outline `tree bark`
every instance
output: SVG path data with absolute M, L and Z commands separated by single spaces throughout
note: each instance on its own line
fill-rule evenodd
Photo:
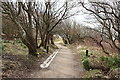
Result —
M 53 38 L 53 34 L 51 34 L 50 37 L 50 43 L 53 45 L 55 45 Z
M 36 51 L 37 53 L 37 48 L 28 48 L 29 54 L 35 56 L 37 56 Z

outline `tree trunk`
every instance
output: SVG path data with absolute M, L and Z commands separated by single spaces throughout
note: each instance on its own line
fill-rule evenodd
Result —
M 49 34 L 46 34 L 46 36 L 44 44 L 44 48 L 47 49 L 48 41 L 49 43 Z
M 38 47 L 38 48 L 43 47 L 46 49 L 47 48 L 48 40 L 48 34 L 45 34 L 41 36 L 41 43 Z
M 55 45 L 53 38 L 53 34 L 51 34 L 50 37 L 50 43 L 53 45 Z
M 35 38 L 37 46 L 38 48 L 38 41 L 37 43 L 38 35 L 38 27 L 36 25 L 36 34 Z
M 30 55 L 37 56 L 36 51 L 37 53 L 37 48 L 33 47 L 35 48 L 30 48 L 29 46 L 28 50 Z
M 120 33 L 118 33 L 118 41 L 120 44 Z
M 25 39 L 24 37 L 21 37 L 22 42 L 28 47 L 29 54 L 35 56 L 37 56 L 36 51 L 37 53 L 37 45 L 33 37 L 26 35 Z

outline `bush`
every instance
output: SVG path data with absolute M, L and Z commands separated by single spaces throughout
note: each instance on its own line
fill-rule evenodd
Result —
M 113 68 L 114 69 L 120 67 L 120 58 L 118 57 L 106 57 L 102 56 L 101 58 L 100 56 L 100 60 L 105 62 L 107 65 L 107 67 Z
M 20 40 L 15 40 L 16 43 L 22 43 L 22 41 Z
M 89 62 L 87 59 L 84 59 L 83 62 L 82 62 L 85 69 L 88 70 L 90 69 Z
M 100 58 L 101 61 L 105 61 L 105 57 L 103 56 L 101 57 Z
M 3 43 L 9 43 L 9 40 L 3 40 Z

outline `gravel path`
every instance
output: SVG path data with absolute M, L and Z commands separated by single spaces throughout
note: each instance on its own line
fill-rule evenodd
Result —
M 84 72 L 84 68 L 83 70 L 82 66 L 80 66 L 80 60 L 78 54 L 74 53 L 72 53 L 72 51 L 68 48 L 64 46 L 58 45 L 56 45 L 60 48 L 61 48 L 59 52 L 53 60 L 50 65 L 47 69 L 42 69 L 34 74 L 31 75 L 36 75 L 32 77 L 39 78 L 81 78 Z

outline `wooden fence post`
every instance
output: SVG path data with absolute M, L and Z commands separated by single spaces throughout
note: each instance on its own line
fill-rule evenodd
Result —
M 86 55 L 88 58 L 88 50 L 86 50 Z
M 49 51 L 49 46 L 47 46 L 47 54 Z

